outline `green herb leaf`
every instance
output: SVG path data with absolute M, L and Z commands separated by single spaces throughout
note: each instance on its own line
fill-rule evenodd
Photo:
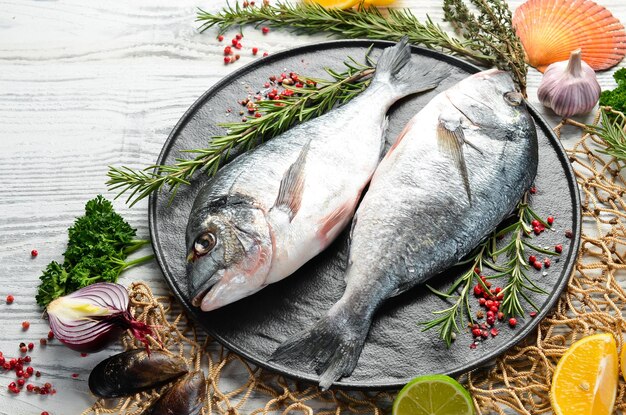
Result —
M 69 240 L 63 264 L 54 261 L 49 264 L 41 276 L 36 301 L 41 306 L 45 306 L 53 300 L 64 295 L 96 282 L 115 282 L 122 271 L 130 266 L 138 264 L 152 259 L 153 255 L 146 256 L 129 262 L 124 262 L 128 255 L 148 243 L 148 240 L 135 240 L 136 230 L 131 227 L 119 214 L 114 211 L 111 203 L 100 195 L 92 200 L 88 201 L 85 207 L 85 215 L 76 219 L 74 225 L 68 229 Z
M 554 252 L 540 248 L 527 241 L 528 231 L 531 221 L 535 219 L 545 223 L 529 206 L 526 195 L 518 204 L 516 214 L 517 220 L 513 223 L 497 230 L 460 264 L 464 265 L 471 264 L 463 274 L 455 280 L 446 294 L 429 287 L 433 292 L 445 300 L 453 304 L 449 307 L 432 313 L 437 316 L 424 324 L 424 331 L 439 326 L 439 336 L 449 348 L 453 339 L 463 325 L 462 315 L 466 314 L 469 321 L 473 322 L 472 312 L 469 302 L 473 282 L 479 284 L 483 290 L 489 290 L 475 270 L 482 270 L 484 266 L 498 272 L 485 278 L 490 279 L 506 278 L 507 282 L 501 292 L 503 298 L 500 309 L 508 316 L 514 316 L 525 315 L 522 300 L 538 311 L 527 292 L 546 294 L 545 290 L 536 285 L 527 273 L 528 268 L 526 248 L 548 255 L 558 255 Z M 500 264 L 493 263 L 489 260 L 499 255 L 504 255 L 506 259 Z M 453 295 L 454 291 L 458 291 L 458 295 Z M 499 238 L 505 239 L 498 243 Z
M 184 152 L 195 155 L 192 159 L 179 158 L 173 165 L 151 166 L 143 170 L 133 170 L 127 167 L 118 168 L 114 167 L 109 168 L 107 184 L 110 190 L 118 190 L 118 196 L 128 193 L 127 201 L 131 206 L 151 193 L 169 187 L 173 198 L 181 184 L 187 185 L 192 176 L 198 171 L 203 171 L 210 176 L 215 175 L 222 164 L 231 154 L 252 149 L 261 142 L 272 138 L 285 131 L 295 124 L 312 119 L 327 112 L 336 106 L 351 100 L 367 87 L 375 70 L 367 52 L 365 63 L 358 63 L 350 57 L 344 64 L 346 68 L 342 73 L 328 69 L 329 79 L 314 79 L 303 76 L 298 76 L 302 83 L 310 86 L 303 88 L 285 87 L 295 92 L 293 96 L 286 96 L 279 100 L 266 100 L 257 102 L 260 111 L 263 115 L 259 118 L 251 118 L 247 121 L 222 124 L 226 129 L 225 134 L 212 137 L 207 148 L 188 150 Z
M 606 106 L 610 107 L 614 110 L 622 113 L 626 113 L 626 68 L 623 68 L 616 71 L 613 76 L 617 84 L 615 89 L 602 91 L 600 97 L 599 102 L 600 106 Z M 615 119 L 612 113 L 608 118 Z

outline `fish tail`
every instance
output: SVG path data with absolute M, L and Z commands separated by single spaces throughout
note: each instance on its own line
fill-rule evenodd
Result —
M 446 78 L 449 74 L 449 70 L 439 62 L 432 59 L 421 59 L 419 65 L 411 60 L 411 48 L 408 44 L 408 37 L 404 36 L 395 46 L 386 48 L 382 53 L 378 61 L 376 68 L 376 73 L 372 83 L 385 83 L 390 85 L 396 93 L 398 99 L 411 94 L 427 91 L 436 88 L 442 80 Z
M 340 304 L 336 304 L 329 312 L 310 328 L 297 334 L 280 345 L 272 355 L 270 360 L 285 364 L 304 361 L 314 364 L 316 371 L 320 375 L 319 384 L 322 389 L 326 390 L 341 377 L 350 375 L 356 366 L 368 333 L 371 321 L 345 308 L 341 308 Z

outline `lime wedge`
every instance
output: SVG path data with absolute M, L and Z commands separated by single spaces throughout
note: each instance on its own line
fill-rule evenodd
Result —
M 464 387 L 452 378 L 442 375 L 429 375 L 416 378 L 412 380 L 399 392 L 394 401 L 392 415 L 474 415 L 474 410 L 473 403 L 470 395 Z

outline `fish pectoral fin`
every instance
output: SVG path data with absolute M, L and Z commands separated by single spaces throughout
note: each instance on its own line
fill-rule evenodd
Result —
M 322 218 L 319 223 L 319 228 L 317 234 L 318 238 L 324 243 L 330 242 L 330 234 L 337 225 L 351 216 L 355 203 L 348 201 L 335 209 L 329 214 Z
M 466 142 L 464 133 L 459 120 L 456 123 L 455 120 L 447 120 L 440 117 L 437 126 L 437 134 L 440 151 L 450 156 L 463 181 L 464 187 L 470 203 L 472 199 L 468 173 L 463 150 L 463 146 Z
M 300 209 L 305 180 L 304 174 L 306 162 L 306 157 L 310 148 L 310 139 L 304 146 L 296 160 L 290 166 L 285 173 L 281 181 L 277 198 L 274 204 L 273 208 L 281 208 L 286 209 L 291 222 Z

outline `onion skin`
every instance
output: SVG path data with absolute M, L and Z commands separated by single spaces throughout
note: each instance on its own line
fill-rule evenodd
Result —
M 183 375 L 188 372 L 186 362 L 181 357 L 172 355 L 158 350 L 153 350 L 150 355 L 143 349 L 134 349 L 110 357 L 97 364 L 90 374 L 88 382 L 91 392 L 101 398 L 112 398 L 132 395 L 136 393 L 161 386 Z
M 201 370 L 187 374 L 171 387 L 153 404 L 141 415 L 194 415 L 199 414 L 206 401 L 207 393 L 207 387 L 205 377 L 203 372 Z
M 148 340 L 145 336 L 153 333 L 150 327 L 134 319 L 128 310 L 130 302 L 127 290 L 122 285 L 113 283 L 96 283 L 54 300 L 47 306 L 47 312 L 51 329 L 57 339 L 71 349 L 82 353 L 96 353 L 118 339 L 125 330 L 130 330 L 134 336 L 145 344 L 148 350 Z

